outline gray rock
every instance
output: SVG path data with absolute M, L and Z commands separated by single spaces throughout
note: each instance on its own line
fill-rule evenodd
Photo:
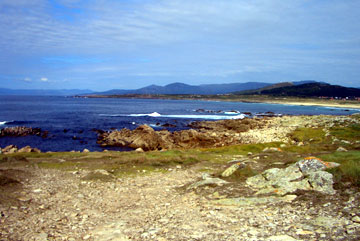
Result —
M 339 147 L 339 149 L 338 147 L 336 151 L 341 152 L 347 152 L 348 150 L 347 149 L 343 147 Z
M 244 164 L 240 163 L 236 163 L 232 165 L 224 171 L 221 175 L 223 177 L 228 177 L 230 176 L 235 172 L 241 167 L 244 167 Z
M 330 173 L 323 171 L 319 171 L 315 172 L 311 172 L 308 174 L 308 178 L 309 182 L 313 189 L 313 190 L 328 194 L 335 194 L 335 190 L 333 188 L 333 175 Z
M 192 184 L 187 188 L 188 190 L 197 188 L 201 186 L 207 185 L 211 185 L 213 184 L 221 186 L 221 185 L 225 184 L 229 183 L 228 182 L 219 178 L 213 178 L 208 175 L 204 174 L 203 176 L 203 180 Z

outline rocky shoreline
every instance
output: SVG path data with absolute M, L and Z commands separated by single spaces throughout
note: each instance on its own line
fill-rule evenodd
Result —
M 351 116 L 329 116 L 321 115 L 319 116 L 270 116 L 249 118 L 228 120 L 210 121 L 200 121 L 192 122 L 187 126 L 191 129 L 171 132 L 165 129 L 158 131 L 147 125 L 142 125 L 133 130 L 126 129 L 106 131 L 100 130 L 94 131 L 98 134 L 97 143 L 103 148 L 115 146 L 116 147 L 127 147 L 139 151 L 146 151 L 178 149 L 204 148 L 219 147 L 243 144 L 278 142 L 293 144 L 302 144 L 290 139 L 289 134 L 298 128 L 306 127 L 313 128 L 317 128 L 322 127 L 327 133 L 334 124 L 343 125 L 346 123 L 356 123 L 359 121 Z M 0 138 L 6 136 L 18 137 L 30 135 L 35 135 L 45 138 L 49 135 L 49 131 L 43 131 L 39 128 L 22 127 L 8 127 L 0 130 Z M 7 152 L 12 153 L 21 150 L 20 152 L 29 152 L 29 147 L 19 148 L 11 145 L 3 148 L 3 153 Z M 89 149 L 83 149 L 87 152 Z
M 125 129 L 99 133 L 98 143 L 104 147 L 109 146 L 115 146 L 128 147 L 142 151 L 177 149 L 200 148 L 218 147 L 241 144 L 279 142 L 283 142 L 287 143 L 291 141 L 288 135 L 297 128 L 305 127 L 316 128 L 322 126 L 326 131 L 336 123 L 342 125 L 349 122 L 359 122 L 350 116 L 282 116 L 280 117 L 248 118 L 237 120 L 205 121 L 194 122 L 189 125 L 192 129 L 180 131 L 170 132 L 166 130 L 156 131 L 149 126 L 145 125 L 140 126 L 134 130 Z

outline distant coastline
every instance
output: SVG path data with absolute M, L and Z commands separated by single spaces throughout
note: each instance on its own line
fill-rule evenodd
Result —
M 256 95 L 155 95 L 133 94 L 127 95 L 96 95 L 76 96 L 83 98 L 122 98 L 145 99 L 163 99 L 186 100 L 194 100 L 217 101 L 230 101 L 234 102 L 255 103 L 283 104 L 286 105 L 311 106 L 332 107 L 339 108 L 343 108 L 360 109 L 360 101 L 352 100 L 338 100 L 332 99 L 310 98 L 286 97 L 277 97 L 261 95 L 262 96 Z

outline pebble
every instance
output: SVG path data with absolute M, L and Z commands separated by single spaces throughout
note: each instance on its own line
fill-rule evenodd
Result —
M 91 238 L 91 236 L 89 235 L 87 235 L 83 237 L 83 240 L 87 240 Z
M 358 223 L 360 223 L 360 217 L 358 216 L 356 216 L 352 218 L 352 221 Z

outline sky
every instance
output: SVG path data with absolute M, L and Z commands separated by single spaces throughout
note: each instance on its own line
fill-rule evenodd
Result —
M 252 81 L 273 83 L 306 80 L 315 80 L 352 87 L 360 87 L 360 0 L 180 0 L 0 0 L 0 88 L 25 89 L 90 89 L 96 91 L 102 91 L 112 89 L 135 89 L 152 84 L 163 85 L 179 82 L 195 85 L 221 83 L 240 83 Z

